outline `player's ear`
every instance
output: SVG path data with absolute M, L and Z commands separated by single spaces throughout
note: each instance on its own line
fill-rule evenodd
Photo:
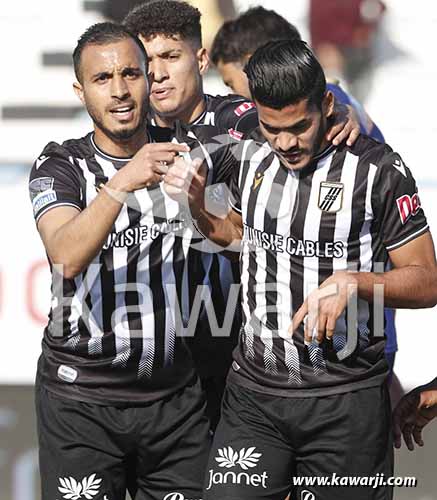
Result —
M 334 111 L 335 98 L 333 93 L 329 90 L 325 92 L 322 103 L 322 109 L 323 115 L 327 118 L 328 118 L 333 115 Z
M 210 61 L 208 53 L 206 49 L 202 47 L 197 51 L 196 56 L 198 63 L 199 71 L 201 75 L 204 75 L 207 71 L 209 67 L 210 63 Z
M 74 82 L 73 85 L 73 89 L 75 93 L 82 103 L 85 104 L 85 102 L 83 92 L 83 88 L 80 82 Z

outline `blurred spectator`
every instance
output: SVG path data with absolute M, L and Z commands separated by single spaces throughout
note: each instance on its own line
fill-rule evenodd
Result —
M 312 45 L 328 77 L 339 79 L 346 82 L 351 93 L 360 101 L 364 101 L 368 94 L 371 82 L 371 68 L 374 36 L 385 9 L 384 3 L 380 0 L 310 0 L 310 33 Z
M 147 0 L 122 0 L 124 1 L 116 0 L 105 0 L 103 10 L 103 15 L 107 18 L 113 21 L 117 22 L 121 22 L 130 10 L 136 6 L 142 3 L 147 3 Z

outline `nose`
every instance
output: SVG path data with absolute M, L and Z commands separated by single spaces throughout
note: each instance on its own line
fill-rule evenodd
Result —
M 120 75 L 115 75 L 112 79 L 111 86 L 111 92 L 112 96 L 120 100 L 126 99 L 130 94 L 129 89 L 127 83 L 124 78 Z
M 296 147 L 298 143 L 297 136 L 293 134 L 286 132 L 280 132 L 277 136 L 275 140 L 275 149 L 279 150 L 280 151 L 285 152 Z
M 151 79 L 151 83 L 155 82 L 159 83 L 167 79 L 168 79 L 168 73 L 167 66 L 163 60 L 156 59 L 149 64 L 149 72 Z

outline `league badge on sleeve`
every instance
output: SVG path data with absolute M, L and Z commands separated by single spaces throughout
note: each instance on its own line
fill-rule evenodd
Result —
M 321 182 L 320 187 L 318 205 L 319 209 L 325 212 L 335 213 L 342 209 L 343 201 L 343 196 L 344 186 L 342 183 L 334 182 Z

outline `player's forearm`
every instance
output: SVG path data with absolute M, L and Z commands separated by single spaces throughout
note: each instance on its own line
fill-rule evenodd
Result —
M 203 235 L 218 245 L 227 252 L 223 252 L 228 258 L 232 258 L 232 254 L 238 256 L 240 249 L 242 234 L 242 228 L 234 224 L 229 218 L 223 219 L 211 214 L 203 207 L 196 210 L 194 214 L 196 221 L 196 225 Z
M 374 302 L 378 289 L 378 285 L 382 285 L 384 293 L 384 305 L 388 307 L 399 308 L 421 308 L 434 307 L 437 302 L 437 271 L 435 267 L 428 268 L 424 266 L 412 265 L 382 273 L 356 273 L 358 284 L 358 293 L 361 298 L 369 302 Z
M 110 188 L 108 183 L 107 187 L 101 189 L 98 195 L 85 210 L 58 229 L 53 238 L 50 246 L 52 250 L 49 254 L 53 263 L 62 265 L 64 276 L 68 279 L 73 278 L 89 265 L 102 248 L 106 241 L 116 219 L 119 214 L 126 196 L 125 194 Z

